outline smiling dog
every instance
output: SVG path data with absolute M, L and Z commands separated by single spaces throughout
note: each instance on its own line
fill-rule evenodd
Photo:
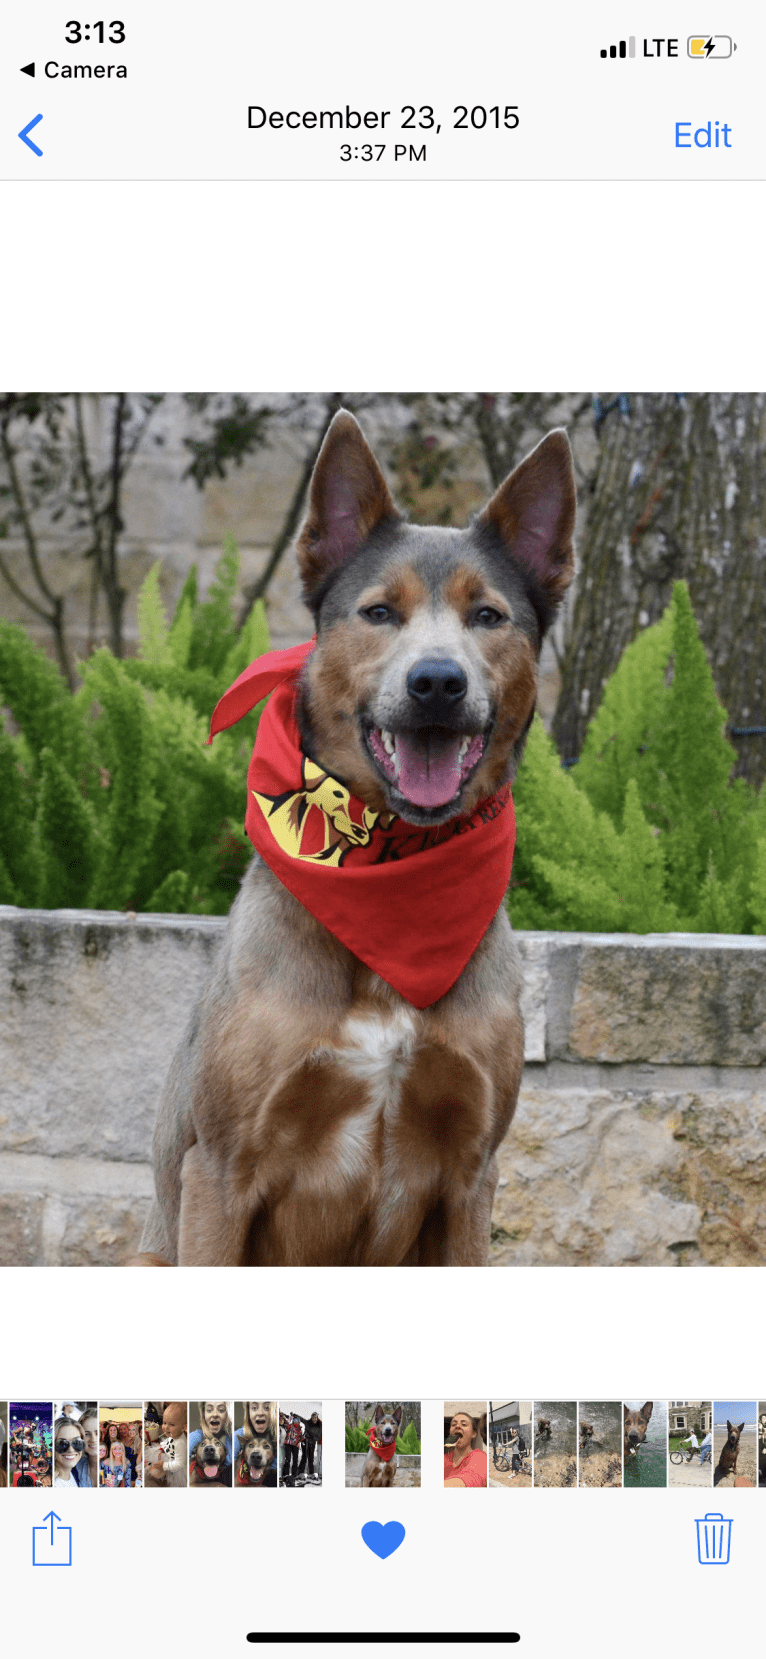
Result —
M 153 1144 L 156 1196 L 142 1239 L 141 1265 L 484 1265 L 500 1146 L 513 1117 L 523 1062 L 519 959 L 503 900 L 513 846 L 510 790 L 534 712 L 539 648 L 573 573 L 574 482 L 567 436 L 554 431 L 518 466 L 467 530 L 409 525 L 397 512 L 382 473 L 353 416 L 341 411 L 329 428 L 312 479 L 308 513 L 297 547 L 305 598 L 316 620 L 316 644 L 263 659 L 274 694 L 261 719 L 248 790 L 248 831 L 261 853 L 249 865 L 210 984 L 200 999 L 166 1082 Z M 262 696 L 257 664 L 226 695 L 234 711 L 212 727 L 228 724 Z
M 232 1469 L 228 1459 L 225 1439 L 204 1430 L 191 1463 L 190 1482 L 192 1486 L 214 1485 L 219 1486 L 232 1486 Z
M 385 1487 L 394 1485 L 397 1467 L 396 1441 L 401 1427 L 403 1408 L 399 1403 L 390 1414 L 381 1405 L 377 1405 L 371 1421 L 370 1448 L 362 1474 L 362 1487 L 380 1486 Z
M 257 1487 L 277 1487 L 276 1446 L 269 1436 L 249 1438 L 243 1441 L 237 1468 L 237 1482 L 240 1486 Z

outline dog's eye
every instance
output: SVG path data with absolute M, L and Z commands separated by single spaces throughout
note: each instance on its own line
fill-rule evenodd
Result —
M 507 617 L 492 606 L 482 606 L 475 611 L 470 619 L 471 625 L 482 627 L 495 627 L 507 621 Z
M 381 625 L 390 622 L 397 623 L 398 617 L 392 608 L 384 604 L 379 604 L 360 610 L 359 614 L 375 625 Z

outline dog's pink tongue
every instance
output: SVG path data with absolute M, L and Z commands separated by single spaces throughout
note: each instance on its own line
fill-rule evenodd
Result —
M 206 1478 L 215 1478 L 217 1471 L 217 1465 L 206 1464 L 204 1467 L 204 1471 Z
M 426 809 L 438 807 L 447 803 L 457 795 L 460 784 L 459 752 L 461 735 L 436 737 L 432 735 L 416 737 L 406 733 L 396 734 L 396 742 L 399 767 L 397 786 L 401 794 L 409 801 Z

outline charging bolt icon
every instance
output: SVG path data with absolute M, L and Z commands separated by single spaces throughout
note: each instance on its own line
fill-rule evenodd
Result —
M 690 57 L 703 60 L 711 58 L 721 59 L 730 57 L 737 48 L 731 37 L 727 35 L 698 34 L 688 37 L 687 44 L 687 53 Z

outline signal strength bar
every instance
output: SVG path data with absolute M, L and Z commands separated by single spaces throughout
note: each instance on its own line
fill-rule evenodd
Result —
M 635 37 L 630 36 L 627 41 L 623 39 L 616 45 L 614 44 L 600 50 L 600 55 L 603 59 L 608 57 L 612 59 L 618 58 L 635 57 Z

